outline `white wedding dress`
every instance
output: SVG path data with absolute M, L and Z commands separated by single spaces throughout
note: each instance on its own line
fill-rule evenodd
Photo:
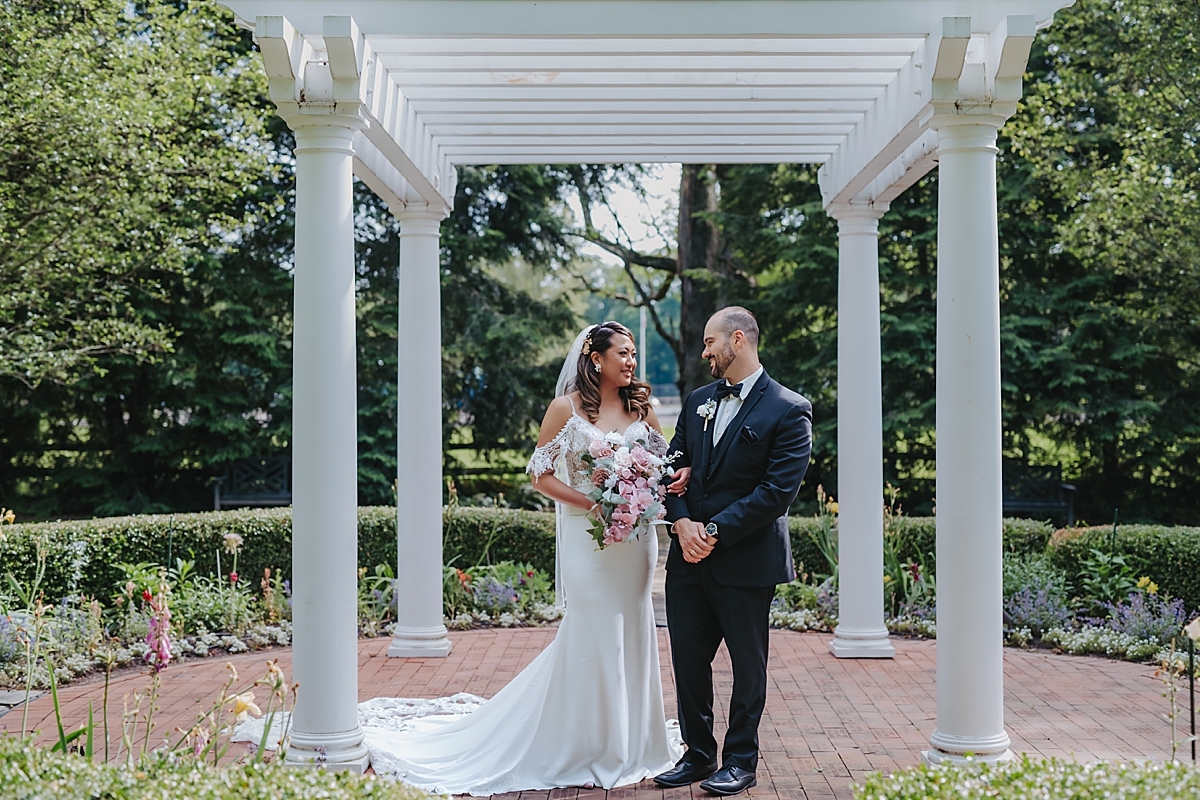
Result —
M 653 532 L 600 551 L 588 532 L 587 512 L 571 507 L 559 507 L 558 581 L 566 600 L 565 614 L 552 643 L 502 690 L 487 702 L 465 695 L 433 701 L 368 701 L 359 710 L 374 771 L 435 793 L 482 795 L 593 784 L 606 789 L 635 783 L 671 768 L 683 753 L 677 727 L 669 726 L 664 711 L 651 589 L 658 548 Z M 575 413 L 551 442 L 536 450 L 527 470 L 536 476 L 554 468 L 575 488 L 589 490 L 588 471 L 578 458 L 603 432 Z M 658 455 L 666 454 L 667 441 L 647 423 L 638 421 L 626 429 L 626 441 L 642 440 Z

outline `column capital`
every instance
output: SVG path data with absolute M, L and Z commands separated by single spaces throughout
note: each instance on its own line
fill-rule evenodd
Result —
M 876 201 L 861 202 L 857 201 L 846 203 L 833 203 L 826 207 L 826 213 L 831 217 L 838 220 L 855 218 L 879 220 L 890 208 L 890 204 L 886 202 Z
M 324 17 L 324 50 L 317 49 L 282 16 L 260 16 L 256 18 L 255 39 L 259 45 L 268 79 L 268 94 L 281 116 L 294 131 L 309 126 L 345 127 L 357 131 L 368 125 L 363 70 L 371 56 L 356 25 L 349 17 Z
M 836 203 L 828 205 L 826 212 L 829 216 L 838 221 L 838 230 L 839 236 L 855 235 L 878 236 L 878 222 L 890 207 L 887 202 L 864 202 Z
M 411 203 L 391 213 L 400 222 L 399 236 L 403 237 L 416 235 L 435 236 L 440 235 L 440 223 L 449 216 L 449 210 L 422 204 Z

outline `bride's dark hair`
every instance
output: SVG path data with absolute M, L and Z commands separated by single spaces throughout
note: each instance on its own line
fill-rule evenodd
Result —
M 589 354 L 593 352 L 603 354 L 612 347 L 614 336 L 624 335 L 634 342 L 634 336 L 629 329 L 614 320 L 596 325 L 587 336 L 577 364 L 576 387 L 581 396 L 582 411 L 588 420 L 594 423 L 598 417 L 601 399 L 600 390 L 600 375 L 595 370 Z M 645 419 L 651 408 L 651 386 L 634 378 L 629 385 L 618 390 L 626 412 L 636 414 L 639 419 Z

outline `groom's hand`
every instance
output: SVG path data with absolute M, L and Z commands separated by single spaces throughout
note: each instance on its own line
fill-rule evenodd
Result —
M 673 530 L 681 547 L 684 559 L 689 563 L 698 563 L 710 553 L 715 546 L 715 541 L 707 537 L 703 524 L 686 518 L 682 518 L 674 523 Z
M 674 480 L 667 485 L 667 493 L 674 495 L 684 495 L 687 485 L 689 481 L 692 469 L 691 467 L 683 467 L 675 471 Z

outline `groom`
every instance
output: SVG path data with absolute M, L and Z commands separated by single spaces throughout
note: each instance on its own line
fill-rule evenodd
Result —
M 679 787 L 704 779 L 700 787 L 716 795 L 735 795 L 756 784 L 759 722 L 765 706 L 768 648 L 768 615 L 776 584 L 789 582 L 795 578 L 786 516 L 807 469 L 811 446 L 811 404 L 803 397 L 781 386 L 764 372 L 757 355 L 759 328 L 753 315 L 742 307 L 729 307 L 715 313 L 705 326 L 703 355 L 717 381 L 693 391 L 684 402 L 671 445 L 677 465 L 691 470 L 684 496 L 669 495 L 666 504 L 672 542 L 666 566 L 666 601 L 682 735 L 689 748 L 675 768 L 653 779 L 662 787 Z M 734 683 L 719 771 L 713 727 L 712 661 L 722 640 L 726 642 L 733 666 Z

